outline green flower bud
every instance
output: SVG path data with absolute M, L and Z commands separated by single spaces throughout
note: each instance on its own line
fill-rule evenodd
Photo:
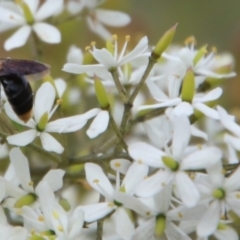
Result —
M 35 202 L 37 198 L 37 196 L 35 194 L 31 193 L 29 194 L 24 196 L 20 198 L 15 202 L 14 207 L 16 208 L 20 208 L 24 206 L 28 206 Z
M 31 11 L 30 10 L 27 4 L 23 1 L 18 1 L 18 3 L 21 7 L 24 13 L 24 17 L 25 17 L 27 23 L 31 25 L 32 24 L 34 23 L 34 18 Z
M 187 102 L 191 103 L 194 96 L 195 88 L 195 83 L 194 74 L 192 70 L 193 69 L 188 69 L 188 71 L 186 73 L 185 77 L 183 81 L 182 90 L 181 95 L 182 93 L 182 100 Z
M 156 56 L 157 56 L 158 59 L 167 48 L 170 45 L 175 34 L 176 29 L 177 25 L 176 23 L 175 25 L 166 32 L 165 33 L 160 39 L 156 45 L 153 51 L 153 55 Z
M 215 189 L 212 193 L 213 197 L 219 199 L 223 199 L 225 196 L 225 191 L 224 190 L 219 188 L 220 189 Z
M 155 236 L 157 237 L 161 237 L 163 234 L 166 227 L 166 218 L 165 216 L 161 214 L 162 215 L 157 216 L 156 219 L 155 231 L 153 232 L 155 232 Z
M 193 62 L 195 67 L 195 65 L 203 58 L 201 57 L 205 57 L 204 56 L 207 52 L 207 45 L 204 46 L 199 50 L 195 56 Z
M 67 200 L 68 199 L 62 198 L 59 200 L 59 203 L 67 213 L 69 210 L 70 212 L 71 206 Z
M 95 76 L 94 82 L 95 90 L 98 101 L 101 107 L 101 108 L 106 109 L 110 108 L 109 107 L 109 103 L 107 93 L 101 81 L 96 77 Z
M 41 132 L 44 131 L 45 128 L 48 122 L 48 114 L 49 113 L 45 112 L 40 119 L 37 125 L 37 130 Z
M 172 158 L 167 156 L 163 156 L 162 159 L 162 160 L 167 167 L 173 171 L 179 170 L 178 169 L 179 165 L 178 162 L 177 162 Z

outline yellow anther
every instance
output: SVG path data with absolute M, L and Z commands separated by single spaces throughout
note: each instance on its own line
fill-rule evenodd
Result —
M 97 183 L 98 185 L 99 181 L 98 178 L 97 180 L 96 178 L 93 182 L 93 183 Z
M 85 49 L 85 51 L 87 51 L 91 50 L 91 47 L 90 46 L 86 46 Z
M 128 36 L 125 36 L 125 40 L 128 41 L 130 41 L 130 35 L 126 35 Z
M 180 211 L 178 214 L 179 218 L 182 218 L 183 216 L 183 215 Z
M 116 34 L 114 35 L 112 35 L 112 38 L 115 42 L 118 38 Z
M 92 41 L 90 45 L 93 47 L 97 46 L 96 45 L 96 42 L 94 41 Z
M 41 214 L 38 218 L 38 219 L 40 222 L 44 222 L 45 220 L 45 219 Z
M 107 205 L 110 207 L 111 207 L 115 206 L 113 202 L 111 202 Z
M 191 36 L 187 38 L 184 43 L 186 45 L 193 44 L 195 46 L 197 44 L 196 40 L 194 36 Z
M 64 230 L 62 225 L 60 225 L 57 227 L 60 232 L 63 232 Z
M 62 99 L 58 99 L 56 102 L 57 105 L 59 105 L 64 101 Z
M 55 211 L 52 211 L 52 214 L 55 219 L 58 219 L 59 218 L 59 214 Z
M 29 183 L 29 186 L 33 186 L 34 184 L 33 180 L 32 182 L 31 180 Z
M 114 166 L 117 168 L 121 167 L 121 163 L 119 162 L 115 162 Z
M 240 193 L 236 193 L 236 198 L 240 199 Z
M 217 51 L 217 49 L 214 45 L 211 50 L 212 52 L 216 53 Z
M 137 162 L 139 164 L 143 164 L 142 160 L 139 159 Z

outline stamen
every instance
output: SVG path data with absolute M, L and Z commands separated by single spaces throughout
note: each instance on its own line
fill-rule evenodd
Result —
M 112 35 L 112 39 L 115 41 L 117 41 L 118 38 L 116 34 L 114 35 Z
M 191 36 L 187 38 L 184 42 L 185 45 L 191 45 L 189 44 L 196 46 L 197 43 L 195 37 L 193 36 Z

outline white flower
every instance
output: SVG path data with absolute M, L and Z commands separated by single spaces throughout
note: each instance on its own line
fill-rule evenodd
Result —
M 6 189 L 7 195 L 8 196 L 12 197 L 5 200 L 5 201 L 8 206 L 8 202 L 11 205 L 15 203 L 18 199 L 28 194 L 35 194 L 33 183 L 31 179 L 28 159 L 25 157 L 19 148 L 15 148 L 11 149 L 9 154 L 11 163 L 18 180 L 18 184 L 17 185 L 12 181 L 6 180 L 8 179 L 1 178 L 1 183 L 3 183 L 4 184 Z M 65 173 L 63 170 L 57 169 L 59 170 L 51 170 L 43 177 L 42 181 L 46 181 L 49 185 L 52 190 L 52 191 L 56 191 L 62 188 L 63 182 L 63 177 Z M 21 188 L 17 186 L 21 184 Z M 36 186 L 37 190 L 38 186 Z
M 183 115 L 175 116 L 173 124 L 173 131 L 172 146 L 164 152 L 143 142 L 131 144 L 129 147 L 129 153 L 134 160 L 141 161 L 150 166 L 156 168 L 160 168 L 160 170 L 142 181 L 136 189 L 136 194 L 141 197 L 150 197 L 162 190 L 167 185 L 173 181 L 176 186 L 179 197 L 186 206 L 191 207 L 196 206 L 200 198 L 200 195 L 198 189 L 185 171 L 188 170 L 193 170 L 204 169 L 220 160 L 222 156 L 220 149 L 213 147 L 204 147 L 189 151 L 187 147 L 190 139 L 190 123 L 187 117 Z
M 71 240 L 75 240 L 79 239 L 79 235 L 81 231 L 84 221 L 84 216 L 82 211 L 79 207 L 74 209 L 74 211 L 69 215 L 56 200 L 52 189 L 46 181 L 41 181 L 37 187 L 36 191 L 39 197 L 40 207 L 39 209 L 33 209 L 25 205 L 22 209 L 22 216 L 27 229 L 35 236 L 42 236 L 43 232 L 51 230 L 57 238 L 59 240 L 64 240 L 66 239 Z M 34 229 L 34 231 L 31 230 Z
M 110 32 L 106 29 L 104 25 L 112 27 L 121 27 L 125 26 L 130 23 L 131 20 L 129 16 L 125 13 L 118 11 L 100 9 L 97 7 L 105 1 L 103 0 L 70 0 L 67 5 L 68 10 L 72 14 L 76 14 L 80 12 L 85 8 L 88 12 L 86 19 L 87 24 L 91 31 L 97 34 L 104 39 L 109 39 L 111 36 Z
M 7 137 L 8 143 L 19 146 L 25 146 L 32 142 L 39 135 L 43 148 L 47 151 L 53 151 L 57 153 L 62 153 L 64 149 L 60 143 L 51 136 L 48 132 L 56 132 L 61 133 L 72 132 L 76 131 L 80 129 L 87 123 L 88 119 L 96 115 L 99 111 L 99 109 L 93 109 L 88 112 L 84 114 L 60 119 L 50 122 L 48 122 L 51 117 L 56 109 L 57 105 L 52 109 L 55 99 L 56 94 L 53 86 L 48 82 L 42 84 L 36 94 L 34 107 L 33 110 L 34 119 L 30 119 L 27 123 L 22 122 L 13 111 L 8 101 L 4 106 L 6 112 L 9 117 L 16 122 L 23 125 L 28 127 L 32 129 Z
M 20 27 L 4 44 L 4 48 L 8 51 L 14 48 L 23 46 L 26 42 L 32 30 L 34 31 L 41 40 L 48 43 L 53 44 L 59 43 L 61 40 L 61 34 L 57 28 L 47 23 L 44 23 L 43 20 L 52 16 L 61 8 L 63 4 L 63 0 L 53 1 L 55 0 L 47 0 L 39 7 L 40 0 L 24 0 L 23 4 L 25 4 L 25 8 L 28 8 L 30 12 L 26 11 L 24 13 L 24 6 L 22 9 L 20 4 L 9 2 L 1 2 L 0 7 L 0 18 L 1 24 L 5 26 L 2 31 L 3 31 L 13 28 Z
M 105 197 L 105 202 L 98 203 L 85 206 L 81 207 L 84 212 L 85 217 L 85 221 L 92 222 L 104 217 L 108 214 L 112 212 L 122 205 L 121 203 L 122 199 L 127 204 L 127 208 L 129 208 L 139 213 L 144 216 L 148 215 L 146 209 L 142 203 L 132 196 L 134 193 L 135 187 L 147 174 L 148 168 L 146 165 L 136 161 L 128 170 L 120 186 L 119 174 L 117 174 L 116 181 L 116 190 L 115 190 L 107 177 L 99 166 L 95 164 L 91 163 L 85 163 L 86 178 L 91 187 Z M 114 162 L 114 165 L 122 166 L 121 160 L 117 160 L 118 163 Z
M 91 50 L 90 51 L 93 56 L 99 63 L 100 64 L 90 65 L 82 65 L 71 63 L 66 63 L 63 68 L 63 72 L 64 71 L 76 74 L 86 73 L 92 76 L 95 74 L 101 78 L 105 78 L 109 79 L 110 74 L 108 70 L 112 68 L 117 68 L 125 64 L 130 62 L 139 57 L 141 57 L 144 55 L 149 55 L 146 51 L 148 47 L 148 41 L 147 37 L 143 37 L 135 48 L 131 51 L 126 54 L 126 51 L 129 39 L 126 40 L 122 50 L 120 54 L 118 54 L 118 46 L 117 39 L 114 40 L 115 44 L 114 45 L 114 53 L 112 53 L 107 49 L 106 48 L 98 49 L 95 47 Z
M 223 173 L 222 166 L 220 162 L 219 162 L 206 169 L 208 174 L 206 175 L 201 174 L 196 180 L 199 189 L 202 194 L 202 200 L 209 204 L 205 212 L 199 222 L 197 228 L 197 232 L 200 237 L 207 237 L 215 232 L 219 223 L 221 216 L 225 216 L 231 210 L 240 216 L 240 208 L 239 210 L 240 202 L 240 198 L 239 200 L 240 192 L 239 180 L 240 176 L 240 169 L 239 167 L 232 173 L 230 177 L 226 178 Z

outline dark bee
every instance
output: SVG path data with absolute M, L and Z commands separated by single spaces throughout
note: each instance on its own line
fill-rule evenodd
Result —
M 48 65 L 34 61 L 28 60 L 21 60 L 6 58 L 8 59 L 0 59 L 0 82 L 2 85 L 5 93 L 12 108 L 19 118 L 25 122 L 26 122 L 30 119 L 32 114 L 33 100 L 33 93 L 30 85 L 28 81 L 29 79 L 37 80 L 41 78 L 50 72 L 50 68 Z

